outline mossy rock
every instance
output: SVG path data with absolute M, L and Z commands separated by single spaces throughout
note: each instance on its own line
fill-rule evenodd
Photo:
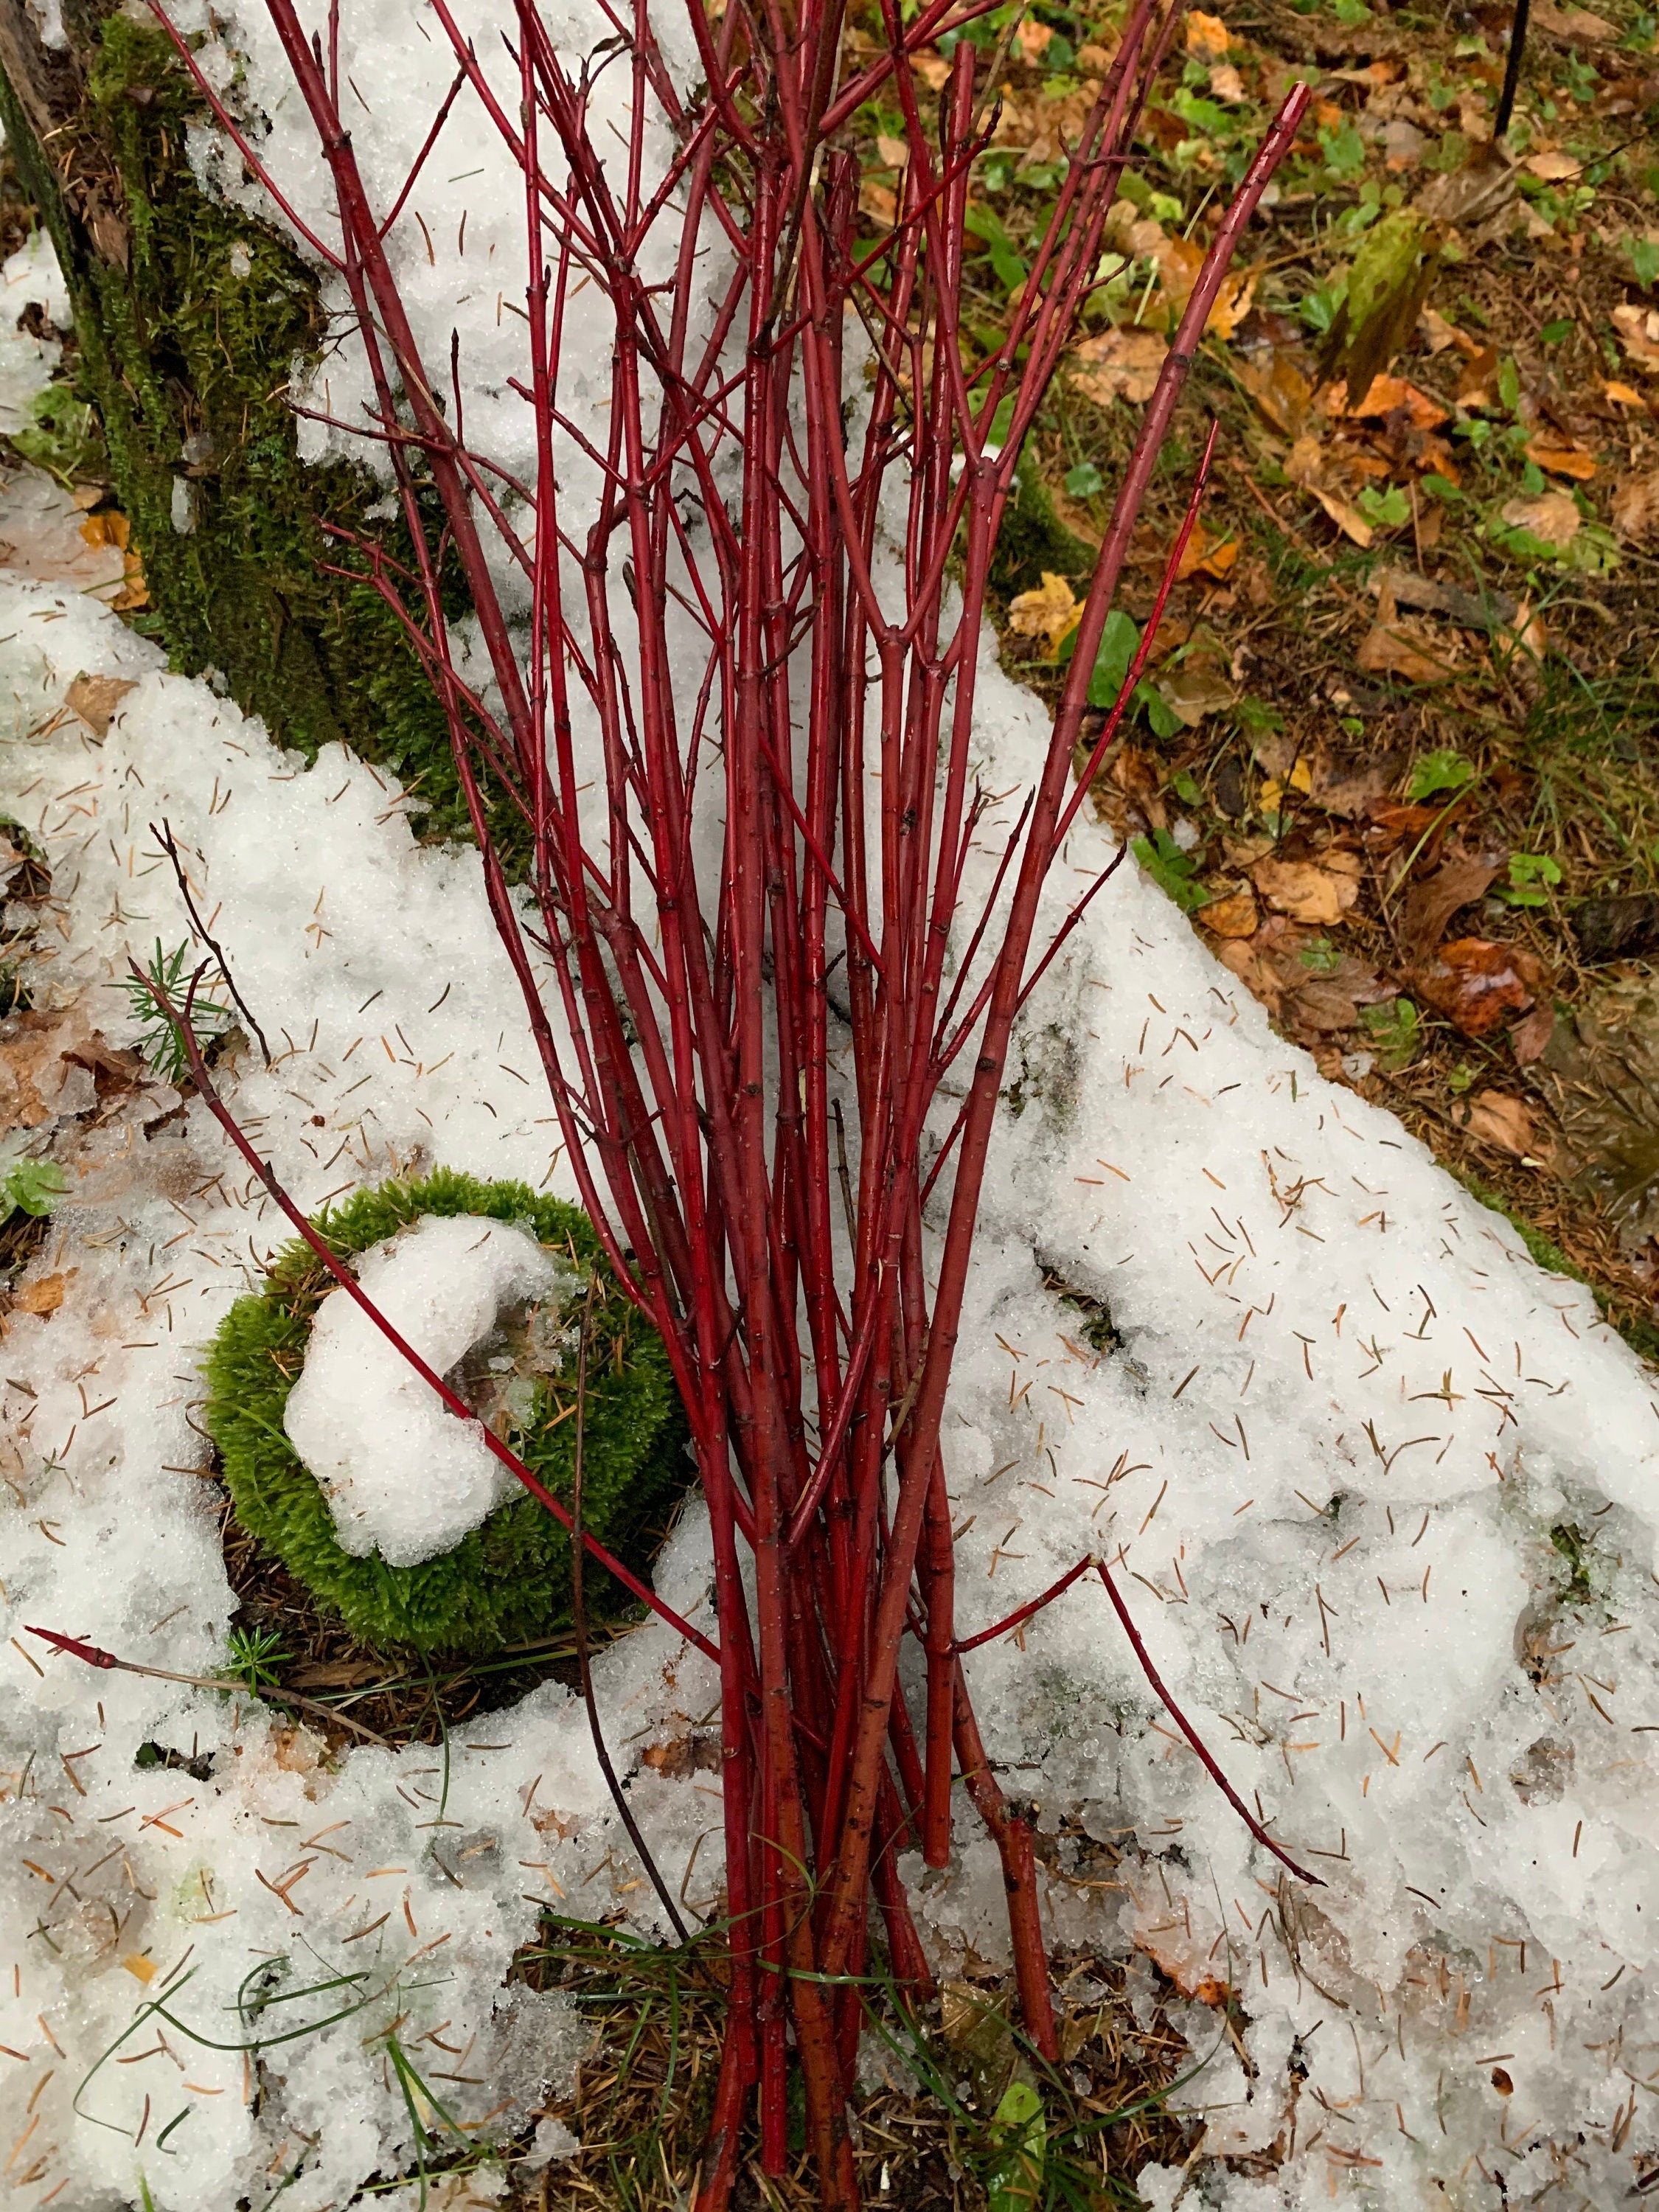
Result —
M 391 1567 L 376 1553 L 355 1558 L 340 1548 L 328 1500 L 286 1437 L 283 1407 L 301 1372 L 317 1305 L 337 1285 L 310 1248 L 298 1240 L 276 1256 L 263 1291 L 238 1301 L 222 1323 L 207 1357 L 206 1426 L 220 1452 L 237 1520 L 329 1611 L 340 1616 L 362 1644 L 476 1655 L 549 1633 L 570 1620 L 571 1543 L 563 1526 L 527 1492 L 499 1507 L 448 1553 L 413 1566 Z M 425 1215 L 477 1215 L 524 1225 L 602 1286 L 590 1318 L 583 1458 L 583 1522 L 611 1551 L 637 1569 L 649 1553 L 651 1534 L 688 1479 L 684 1417 L 662 1340 L 619 1287 L 585 1213 L 522 1185 L 441 1170 L 415 1182 L 390 1182 L 317 1216 L 314 1224 L 342 1258 L 362 1252 Z M 570 1504 L 575 1438 L 574 1363 L 569 1376 L 537 1379 L 532 1413 L 509 1439 L 520 1456 L 554 1496 Z M 586 1583 L 595 1615 L 629 1602 L 619 1584 L 590 1561 Z
M 165 647 L 177 672 L 217 672 L 236 703 L 307 759 L 334 740 L 392 769 L 421 806 L 425 835 L 471 836 L 441 706 L 395 617 L 368 583 L 338 572 L 356 565 L 335 531 L 383 542 L 394 561 L 411 557 L 404 523 L 371 519 L 386 488 L 362 465 L 301 461 L 289 394 L 296 364 L 317 359 L 326 331 L 315 273 L 274 228 L 203 191 L 188 164 L 188 131 L 206 111 L 164 33 L 100 0 L 65 0 L 65 47 L 42 48 L 24 0 L 0 0 L 0 123 L 22 185 L 52 235 L 73 302 L 72 395 L 97 410 L 107 472 L 141 557 L 151 605 L 129 619 Z M 442 580 L 452 615 L 468 610 L 458 562 L 447 557 Z M 497 825 L 514 860 L 525 840 L 503 808 Z M 441 535 L 435 494 L 427 488 L 434 547 Z

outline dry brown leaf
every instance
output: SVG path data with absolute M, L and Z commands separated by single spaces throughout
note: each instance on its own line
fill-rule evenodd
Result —
M 1622 538 L 1638 538 L 1650 535 L 1659 523 L 1659 468 L 1625 477 L 1613 493 L 1611 512 L 1614 528 Z
M 1614 26 L 1601 15 L 1583 8 L 1562 8 L 1553 0 L 1534 0 L 1531 17 L 1533 27 L 1557 38 L 1604 42 L 1617 36 Z
M 1470 337 L 1433 307 L 1426 307 L 1422 311 L 1420 320 L 1430 355 L 1437 356 L 1454 346 L 1466 357 L 1472 357 L 1481 350 L 1479 341 Z
M 1645 309 L 1637 303 L 1627 303 L 1613 307 L 1611 316 L 1626 354 L 1643 368 L 1659 371 L 1659 310 Z
M 1322 926 L 1334 923 L 1353 907 L 1358 893 L 1358 862 L 1353 856 L 1338 854 L 1328 855 L 1328 865 L 1265 859 L 1252 870 L 1253 882 L 1267 904 L 1295 922 Z
M 1297 439 L 1285 463 L 1286 477 L 1312 495 L 1345 535 L 1364 550 L 1373 543 L 1373 528 L 1350 502 L 1326 485 L 1322 475 L 1326 455 L 1318 438 L 1309 435 Z
M 1496 348 L 1486 345 L 1473 354 L 1466 355 L 1455 386 L 1455 398 L 1460 407 L 1476 409 L 1488 405 L 1497 380 L 1498 363 Z
M 106 735 L 120 702 L 137 686 L 133 680 L 103 675 L 90 676 L 84 673 L 78 675 L 64 694 L 65 702 L 100 738 Z
M 876 143 L 878 154 L 882 163 L 890 167 L 902 168 L 908 166 L 909 156 L 908 143 L 903 138 L 882 134 L 878 136 Z
M 1614 380 L 1604 380 L 1601 387 L 1604 398 L 1612 404 L 1623 407 L 1645 408 L 1645 402 L 1641 393 L 1630 385 Z
M 1196 728 L 1209 714 L 1231 710 L 1237 696 L 1224 671 L 1208 655 L 1199 653 L 1158 675 L 1156 686 L 1165 702 L 1187 728 Z
M 1583 521 L 1576 504 L 1569 494 L 1548 492 L 1533 497 L 1517 496 L 1505 501 L 1500 511 L 1502 520 L 1511 527 L 1523 529 L 1557 552 L 1565 550 L 1577 535 Z
M 1562 444 L 1545 438 L 1534 438 L 1528 441 L 1524 449 L 1527 457 L 1542 470 L 1551 474 L 1578 481 L 1589 481 L 1596 475 L 1597 465 L 1593 456 L 1577 447 Z
M 1485 1089 L 1468 1099 L 1460 1118 L 1470 1134 L 1517 1158 L 1532 1154 L 1537 1137 L 1532 1109 L 1519 1097 Z
M 1152 331 L 1127 328 L 1110 330 L 1075 347 L 1072 355 L 1071 382 L 1088 398 L 1104 406 L 1120 396 L 1134 405 L 1144 404 L 1152 394 L 1167 352 L 1166 339 Z
M 23 1284 L 12 1294 L 13 1309 L 45 1319 L 56 1312 L 64 1304 L 68 1285 L 76 1270 L 70 1270 L 66 1273 L 52 1273 Z
M 1393 676 L 1412 683 L 1426 684 L 1443 681 L 1456 672 L 1459 665 L 1432 641 L 1408 628 L 1401 617 L 1389 621 L 1379 618 L 1363 639 L 1356 653 L 1356 665 L 1365 672 Z
M 1545 986 L 1544 970 L 1535 956 L 1522 946 L 1472 938 L 1449 941 L 1415 973 L 1417 994 L 1471 1039 L 1490 1036 L 1530 1010 Z
M 1516 187 L 1514 170 L 1504 151 L 1488 143 L 1476 144 L 1469 160 L 1460 168 L 1441 173 L 1417 195 L 1413 204 L 1417 211 L 1432 222 L 1464 233 L 1469 245 L 1478 245 L 1499 234 L 1511 218 Z M 1473 137 L 1478 130 L 1490 131 L 1490 120 L 1483 106 L 1478 114 L 1464 117 L 1460 106 L 1460 118 L 1466 134 Z
M 1313 386 L 1291 349 L 1274 345 L 1262 352 L 1246 353 L 1239 361 L 1237 373 L 1243 387 L 1273 428 L 1292 441 L 1301 438 L 1313 400 Z
M 1009 626 L 1017 635 L 1043 638 L 1052 653 L 1076 626 L 1083 611 L 1067 580 L 1045 570 L 1039 587 L 1017 595 L 1009 605 Z
M 359 1658 L 328 1661 L 303 1666 L 286 1676 L 288 1686 L 301 1691 L 355 1688 L 384 1675 L 387 1670 L 385 1660 Z M 211 1468 L 198 1470 L 204 1475 L 211 1477 Z
M 1206 259 L 1205 249 L 1194 240 L 1181 237 L 1166 237 L 1156 250 L 1162 295 L 1175 316 L 1183 311 Z M 1261 272 L 1258 267 L 1242 271 L 1231 270 L 1224 277 L 1206 324 L 1206 331 L 1225 342 L 1231 340 L 1253 305 Z
M 1184 38 L 1188 54 L 1201 60 L 1218 59 L 1226 53 L 1231 38 L 1228 26 L 1220 17 L 1191 9 L 1184 19 Z
M 860 210 L 886 228 L 892 228 L 896 218 L 897 198 L 894 191 L 867 178 L 861 185 L 859 200 Z
M 1431 874 L 1413 886 L 1406 902 L 1401 920 L 1401 938 L 1407 957 L 1414 962 L 1426 958 L 1439 945 L 1453 915 L 1486 894 L 1503 863 L 1498 860 L 1460 852 L 1449 855 Z
M 1227 105 L 1242 104 L 1249 96 L 1246 87 L 1238 70 L 1231 64 L 1218 63 L 1211 66 L 1208 92 L 1212 97 Z
M 1329 813 L 1351 819 L 1366 811 L 1391 790 L 1397 781 L 1401 763 L 1399 753 L 1392 751 L 1371 752 L 1363 756 L 1338 755 L 1321 748 L 1316 751 L 1311 765 L 1310 794 L 1316 804 Z
M 1213 898 L 1202 908 L 1198 917 L 1206 929 L 1219 938 L 1232 939 L 1246 939 L 1255 935 L 1260 919 L 1256 902 L 1249 889 L 1243 889 L 1222 897 Z
M 934 51 L 924 50 L 913 56 L 912 68 L 931 91 L 937 93 L 950 81 L 952 64 Z
M 1528 1066 L 1540 1059 L 1552 1041 L 1557 1024 L 1557 1014 L 1553 1002 L 1544 999 L 1510 1030 L 1510 1043 L 1514 1058 L 1519 1066 Z
M 1010 82 L 1001 87 L 1001 113 L 994 137 L 994 143 L 1020 150 L 1027 165 L 1065 161 L 1085 129 L 1099 88 L 1097 82 L 1086 78 L 1079 82 L 1075 89 L 1057 99 L 1046 91 L 1027 92 Z
M 1533 176 L 1545 181 L 1561 181 L 1580 175 L 1585 165 L 1582 161 L 1559 149 L 1538 152 L 1524 158 L 1521 166 Z
M 1020 21 L 1015 33 L 1015 40 L 1025 60 L 1034 64 L 1039 61 L 1054 35 L 1053 27 L 1028 15 Z

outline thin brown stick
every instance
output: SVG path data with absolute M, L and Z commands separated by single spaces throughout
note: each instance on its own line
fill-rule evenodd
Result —
M 207 1677 L 167 1670 L 124 1659 L 106 1650 L 50 1629 L 27 1626 L 25 1631 L 97 1668 L 115 1670 L 223 1692 L 243 1689 L 258 1699 L 275 1699 L 314 1714 L 379 1747 L 391 1750 L 397 1748 L 390 1741 L 324 1702 L 274 1686 L 252 1686 L 236 1678 Z

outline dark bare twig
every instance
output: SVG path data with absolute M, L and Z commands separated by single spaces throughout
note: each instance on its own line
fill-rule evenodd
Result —
M 689 1941 L 688 1931 L 641 1832 L 605 1746 L 592 1685 L 584 1597 L 584 1549 L 581 1534 L 587 1352 L 594 1286 L 591 1280 L 581 1321 L 579 1344 L 572 1498 L 572 1594 L 573 1623 L 581 1692 L 597 1758 L 610 1793 L 635 1849 L 681 1943 Z
M 1531 0 L 1515 0 L 1504 80 L 1493 122 L 1493 142 L 1501 143 L 1508 131 L 1518 91 Z
M 272 1055 L 262 1028 L 238 988 L 223 949 L 210 933 L 197 908 L 169 823 L 164 818 L 159 829 L 152 823 L 150 830 L 170 862 L 194 931 L 212 952 L 231 997 L 258 1041 L 268 1069 L 272 1064 Z

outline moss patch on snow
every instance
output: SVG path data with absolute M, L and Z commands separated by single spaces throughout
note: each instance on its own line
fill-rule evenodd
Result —
M 327 526 L 382 535 L 396 556 L 402 527 L 365 520 L 381 489 L 360 468 L 301 462 L 286 396 L 294 359 L 317 355 L 324 326 L 314 275 L 274 232 L 202 191 L 185 158 L 186 127 L 203 112 L 198 98 L 161 33 L 118 13 L 106 17 L 77 52 L 86 92 L 64 135 L 77 163 L 99 167 L 125 227 L 125 265 L 78 222 L 14 88 L 0 76 L 0 118 L 22 182 L 52 233 L 75 305 L 76 388 L 101 416 L 111 477 L 143 558 L 153 605 L 136 619 L 185 674 L 216 667 L 238 703 L 307 757 L 337 739 L 391 769 L 427 808 L 427 834 L 468 834 L 441 711 L 393 617 L 368 586 L 327 571 L 343 556 Z M 175 528 L 175 500 L 194 510 L 193 529 Z
M 391 1567 L 376 1553 L 355 1558 L 340 1548 L 328 1499 L 288 1441 L 283 1412 L 301 1368 L 318 1302 L 337 1286 L 308 1246 L 296 1240 L 275 1260 L 263 1292 L 240 1299 L 224 1320 L 208 1356 L 205 1425 L 219 1449 L 236 1515 L 242 1526 L 364 1643 L 475 1656 L 549 1632 L 569 1620 L 570 1540 L 562 1524 L 527 1492 L 499 1507 L 448 1553 L 412 1566 Z M 441 1170 L 418 1182 L 386 1183 L 318 1217 L 315 1224 L 342 1258 L 362 1252 L 425 1215 L 479 1215 L 524 1225 L 602 1286 L 590 1326 L 583 1465 L 584 1524 L 611 1550 L 636 1567 L 643 1562 L 651 1532 L 688 1478 L 684 1419 L 661 1340 L 616 1283 L 590 1223 L 578 1208 L 534 1194 L 527 1185 Z M 574 1353 L 569 1375 L 537 1380 L 531 1414 L 509 1439 L 520 1457 L 554 1496 L 570 1504 L 575 1438 Z M 588 1579 L 595 1613 L 629 1601 L 616 1582 L 593 1565 Z

